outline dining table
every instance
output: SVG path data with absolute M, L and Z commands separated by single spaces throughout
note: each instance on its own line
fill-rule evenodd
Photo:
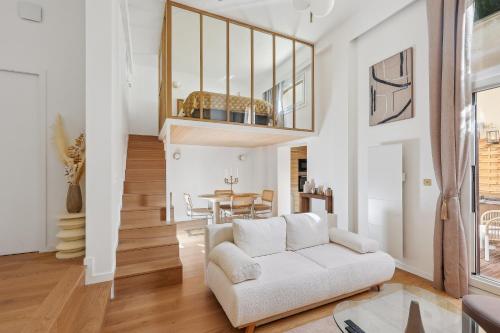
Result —
M 212 205 L 215 223 L 217 224 L 221 223 L 220 206 L 221 202 L 230 202 L 233 196 L 250 196 L 255 199 L 259 198 L 262 194 L 252 193 L 235 193 L 231 194 L 204 194 L 197 196 L 200 198 L 209 201 Z

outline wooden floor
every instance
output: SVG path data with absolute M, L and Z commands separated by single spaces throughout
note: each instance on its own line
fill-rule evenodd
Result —
M 60 260 L 56 259 L 54 253 L 31 253 L 29 254 L 13 255 L 0 257 L 0 332 L 19 332 L 31 318 L 36 311 L 52 290 L 63 277 L 69 267 L 82 265 L 82 259 Z
M 490 259 L 487 263 L 484 259 L 484 255 L 482 250 L 482 255 L 480 267 L 480 275 L 483 276 L 494 279 L 499 280 L 500 280 L 500 249 L 495 249 L 497 250 L 490 250 Z
M 169 332 L 176 333 L 205 332 L 209 333 L 238 332 L 231 325 L 217 301 L 213 295 L 204 284 L 204 257 L 203 230 L 200 222 L 178 223 L 178 236 L 181 247 L 181 258 L 184 269 L 183 285 L 159 287 L 144 291 L 129 290 L 121 295 L 119 299 L 111 301 L 108 307 L 104 327 L 104 332 Z M 261 333 L 281 332 L 327 316 L 331 315 L 336 303 L 315 309 L 256 328 L 256 332 Z M 428 281 L 405 272 L 397 270 L 393 282 L 415 285 L 436 292 Z M 361 298 L 368 296 L 368 292 L 354 297 Z M 460 304 L 459 300 L 451 300 Z

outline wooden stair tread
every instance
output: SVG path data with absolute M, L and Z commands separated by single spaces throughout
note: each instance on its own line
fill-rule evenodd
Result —
M 41 333 L 51 332 L 55 326 L 59 317 L 63 310 L 65 305 L 69 301 L 77 287 L 83 285 L 84 273 L 83 266 L 73 266 L 68 268 L 62 279 L 61 278 L 55 287 L 54 287 L 24 328 L 22 332 Z
M 143 208 L 152 208 L 158 210 L 164 209 L 166 207 L 164 206 L 122 206 L 121 212 L 122 211 L 134 211 L 143 210 Z
M 162 208 L 156 207 L 138 207 L 134 210 L 122 210 L 121 215 L 121 226 L 127 225 L 146 224 L 157 225 L 163 223 L 161 216 L 161 212 Z
M 127 163 L 127 170 L 132 170 L 141 169 L 145 170 L 148 169 L 157 170 L 155 169 L 160 169 L 164 170 L 165 168 L 165 160 L 149 160 L 139 159 L 136 159 L 132 160 L 128 160 Z
M 120 226 L 120 230 L 132 230 L 137 229 L 152 228 L 159 227 L 172 228 L 177 227 L 173 224 L 167 224 L 162 221 L 158 220 L 158 224 L 140 223 L 134 224 L 122 225 Z
M 120 226 L 120 230 L 142 229 L 147 228 L 151 228 L 163 226 L 170 226 L 173 224 L 166 224 L 165 221 L 158 220 L 158 224 L 148 223 L 139 222 L 136 224 L 130 224 L 122 225 Z
M 142 181 L 128 181 L 128 180 L 124 182 L 124 194 L 166 194 L 166 180 L 162 180 L 158 181 L 154 180 Z
M 168 236 L 166 237 L 145 238 L 135 239 L 128 239 L 120 240 L 117 250 L 117 252 L 126 251 L 157 247 L 168 246 L 175 245 L 173 246 L 178 246 L 178 240 L 176 236 Z
M 158 138 L 158 136 L 150 135 L 144 135 L 134 134 L 130 134 L 129 137 L 129 142 L 134 141 L 148 141 L 161 142 Z
M 117 267 L 115 273 L 115 279 L 125 278 L 139 275 L 153 273 L 159 271 L 180 268 L 182 267 L 182 263 L 179 258 L 171 258 L 167 259 L 163 259 L 138 263 L 134 264 L 130 264 Z

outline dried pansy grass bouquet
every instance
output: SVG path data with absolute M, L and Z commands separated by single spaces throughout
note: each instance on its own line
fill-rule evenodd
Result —
M 55 122 L 53 139 L 57 149 L 59 157 L 65 168 L 65 176 L 68 184 L 74 185 L 78 185 L 84 172 L 85 166 L 85 136 L 82 134 L 74 140 L 74 144 L 69 146 L 67 136 L 63 124 L 62 117 L 58 115 Z
M 74 141 L 73 145 L 68 145 L 68 141 L 61 116 L 57 115 L 55 123 L 53 128 L 54 132 L 53 139 L 55 145 L 60 159 L 64 166 L 65 170 L 65 176 L 66 180 L 69 185 L 66 201 L 66 208 L 69 213 L 79 213 L 82 209 L 82 196 L 79 183 L 84 173 L 85 167 L 85 138 L 84 134 L 80 134 Z

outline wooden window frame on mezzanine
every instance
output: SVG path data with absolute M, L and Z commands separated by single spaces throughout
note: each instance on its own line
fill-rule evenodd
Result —
M 265 128 L 274 128 L 294 131 L 315 132 L 315 55 L 315 51 L 313 43 L 236 20 L 172 1 L 166 1 L 159 54 L 160 71 L 159 76 L 159 131 L 163 126 L 164 122 L 169 118 L 196 121 L 211 122 Z M 200 21 L 200 35 L 199 39 L 200 47 L 200 111 L 200 118 L 182 117 L 172 114 L 172 90 L 173 86 L 172 71 L 172 7 L 174 7 L 198 14 Z M 226 109 L 227 115 L 225 120 L 215 120 L 203 118 L 203 62 L 203 16 L 220 20 L 226 22 Z M 229 104 L 230 92 L 230 24 L 250 29 L 250 57 L 251 61 L 250 72 L 250 114 L 251 124 L 231 121 Z M 273 65 L 272 74 L 273 78 L 272 95 L 273 113 L 272 126 L 255 124 L 253 115 L 254 109 L 254 35 L 255 31 L 272 36 L 272 59 Z M 276 37 L 292 41 L 293 45 L 292 56 L 292 66 L 293 108 L 292 127 L 276 127 L 276 112 Z M 311 111 L 311 129 L 296 128 L 296 43 L 301 43 L 311 48 Z

